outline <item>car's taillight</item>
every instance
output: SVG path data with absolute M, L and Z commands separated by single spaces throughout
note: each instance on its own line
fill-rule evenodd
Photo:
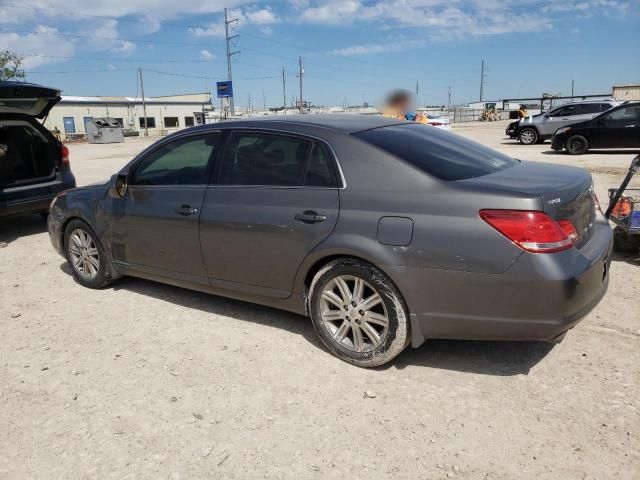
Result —
M 63 145 L 60 146 L 61 161 L 61 165 L 63 169 L 69 168 L 70 167 L 69 154 L 69 150 L 67 146 Z
M 536 253 L 550 253 L 563 251 L 571 248 L 578 237 L 575 227 L 569 220 L 556 221 L 544 212 L 540 211 L 506 210 L 480 210 L 480 217 L 499 232 L 525 251 Z
M 435 126 L 440 126 L 444 125 L 440 122 L 430 121 L 432 122 L 429 122 L 430 125 Z

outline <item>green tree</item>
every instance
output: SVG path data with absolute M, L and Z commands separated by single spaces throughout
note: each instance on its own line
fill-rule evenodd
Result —
M 21 69 L 24 58 L 20 55 L 14 52 L 7 50 L 0 51 L 0 80 L 25 80 L 25 75 L 24 70 Z

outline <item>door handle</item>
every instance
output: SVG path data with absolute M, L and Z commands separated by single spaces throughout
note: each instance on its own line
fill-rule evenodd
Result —
M 311 224 L 324 222 L 328 216 L 319 214 L 312 210 L 307 210 L 301 213 L 296 214 L 294 218 L 298 221 L 307 224 Z
M 186 216 L 192 215 L 197 213 L 198 209 L 185 204 L 180 206 L 175 209 L 175 212 L 181 215 Z
M 629 125 L 625 126 L 625 128 L 634 128 L 637 126 L 635 125 Z

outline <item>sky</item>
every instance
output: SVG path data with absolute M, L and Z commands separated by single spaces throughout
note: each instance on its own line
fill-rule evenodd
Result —
M 27 81 L 60 88 L 67 95 L 115 95 L 134 96 L 139 93 L 137 69 L 142 68 L 146 96 L 215 91 L 215 82 L 227 79 L 223 9 L 229 9 L 232 40 L 234 89 L 236 105 L 262 107 L 282 106 L 284 100 L 282 74 L 284 68 L 287 104 L 299 95 L 298 60 L 301 55 L 304 67 L 303 98 L 317 105 L 376 104 L 390 89 L 403 88 L 415 91 L 418 84 L 418 101 L 425 105 L 447 104 L 450 86 L 452 104 L 463 104 L 480 99 L 481 62 L 485 60 L 485 100 L 539 96 L 544 93 L 570 94 L 573 79 L 576 94 L 600 94 L 610 92 L 613 85 L 640 83 L 640 0 L 278 0 L 270 1 L 216 0 L 107 0 L 100 2 L 73 0 L 0 0 L 0 50 L 9 49 L 23 55 Z

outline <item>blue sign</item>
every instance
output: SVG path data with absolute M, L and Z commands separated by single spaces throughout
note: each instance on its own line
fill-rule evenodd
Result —
M 216 83 L 217 91 L 217 98 L 228 98 L 233 97 L 233 90 L 231 81 L 222 81 Z

